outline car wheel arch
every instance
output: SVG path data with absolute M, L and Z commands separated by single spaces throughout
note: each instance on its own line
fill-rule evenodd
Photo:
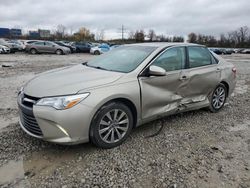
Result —
M 221 81 L 220 84 L 223 84 L 226 88 L 227 92 L 226 94 L 228 97 L 228 93 L 230 88 L 229 89 L 229 84 L 225 81 Z
M 106 101 L 104 101 L 100 104 L 99 104 L 95 113 L 93 117 L 92 116 L 92 120 L 96 115 L 100 109 L 109 104 L 113 102 L 116 102 L 121 103 L 125 105 L 131 110 L 133 117 L 134 120 L 133 123 L 134 121 L 133 126 L 134 129 L 137 125 L 138 112 L 136 106 L 130 99 L 123 97 L 119 97 L 111 99 L 110 99 Z
M 33 47 L 32 49 L 31 47 L 29 51 L 32 52 L 30 51 L 35 50 L 35 52 L 39 52 L 38 51 L 37 49 Z
M 56 48 L 55 54 L 58 50 L 59 52 L 60 50 L 61 54 L 64 54 L 64 51 L 63 50 L 58 48 L 57 50 Z

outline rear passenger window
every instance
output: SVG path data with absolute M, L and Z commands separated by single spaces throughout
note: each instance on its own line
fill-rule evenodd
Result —
M 33 44 L 38 45 L 44 45 L 44 42 L 36 42 Z
M 200 47 L 188 47 L 189 57 L 189 68 L 193 68 L 203 66 L 209 65 L 213 62 L 211 62 L 211 57 L 210 53 L 206 48 Z
M 171 71 L 183 69 L 185 64 L 185 48 L 183 47 L 175 47 L 167 50 L 159 57 L 154 61 L 152 65 L 158 66 L 166 70 L 167 71 Z

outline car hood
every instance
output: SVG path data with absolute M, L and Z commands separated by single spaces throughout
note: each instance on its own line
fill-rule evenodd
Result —
M 27 83 L 24 87 L 24 93 L 27 95 L 40 98 L 50 96 L 68 95 L 75 94 L 81 90 L 86 90 L 86 92 L 91 88 L 100 86 L 114 82 L 120 78 L 125 73 L 114 72 L 97 69 L 93 68 L 81 64 L 71 67 L 66 67 L 53 70 L 43 73 L 34 78 Z

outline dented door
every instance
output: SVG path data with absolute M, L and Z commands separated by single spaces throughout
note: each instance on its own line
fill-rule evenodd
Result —
M 175 71 L 170 73 L 169 74 L 168 72 L 166 76 L 158 77 L 140 77 L 139 80 L 141 88 L 142 119 L 146 119 L 165 114 L 166 113 L 170 113 L 177 110 L 177 108 L 179 104 L 182 99 L 182 95 L 179 91 L 180 85 L 181 87 L 182 81 L 179 79 L 182 71 Z
M 142 119 L 147 119 L 154 118 L 161 115 L 170 114 L 177 111 L 180 102 L 183 98 L 183 94 L 180 89 L 182 82 L 180 78 L 182 74 L 183 69 L 186 63 L 186 54 L 185 47 L 174 47 L 166 50 L 155 59 L 151 65 L 158 66 L 166 70 L 166 76 L 159 76 L 139 77 L 139 81 L 141 89 L 141 99 Z
M 181 79 L 182 81 L 182 86 L 180 89 L 182 90 L 183 96 L 186 100 L 185 103 L 192 103 L 205 101 L 210 93 L 212 92 L 220 81 L 221 75 L 221 70 L 219 66 L 212 58 L 213 58 L 210 53 L 206 48 L 202 47 L 188 47 L 188 69 L 185 69 L 182 73 Z

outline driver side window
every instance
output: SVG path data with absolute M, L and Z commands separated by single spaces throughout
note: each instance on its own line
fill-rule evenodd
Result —
M 152 65 L 158 66 L 166 70 L 167 71 L 171 71 L 180 70 L 184 68 L 185 64 L 185 47 L 175 47 L 167 50 L 162 54 L 154 61 Z

